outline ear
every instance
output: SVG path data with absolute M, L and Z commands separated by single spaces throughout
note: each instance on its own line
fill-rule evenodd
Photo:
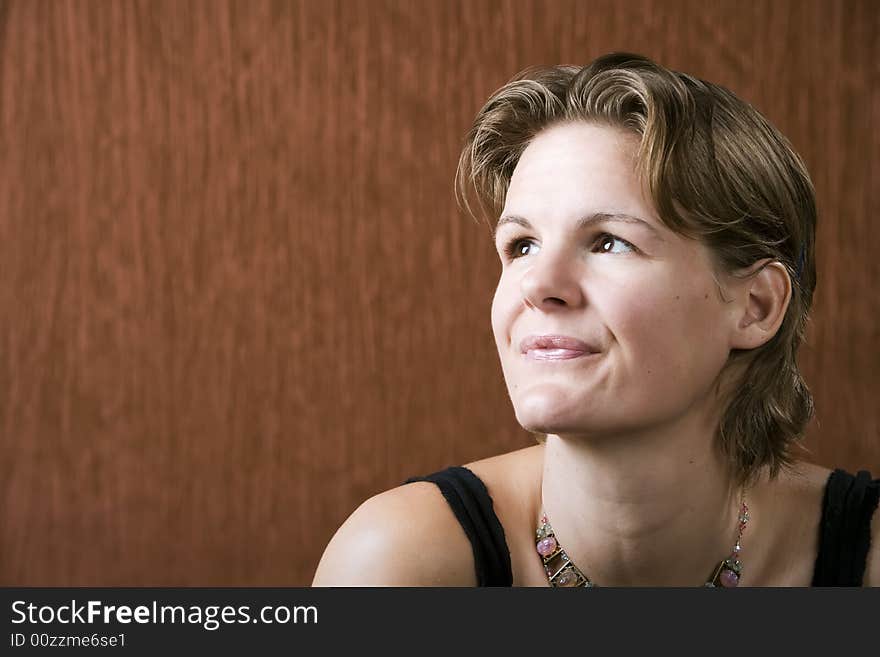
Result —
M 766 343 L 775 335 L 782 323 L 791 298 L 791 282 L 786 268 L 777 261 L 765 259 L 749 267 L 734 279 L 735 299 L 734 318 L 736 322 L 731 341 L 732 348 L 749 350 L 756 348 Z

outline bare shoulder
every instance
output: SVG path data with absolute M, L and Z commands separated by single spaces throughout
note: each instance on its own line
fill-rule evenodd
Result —
M 771 479 L 766 470 L 748 495 L 752 518 L 751 533 L 753 562 L 750 579 L 758 586 L 809 586 L 812 580 L 819 546 L 819 531 L 823 495 L 830 471 L 825 468 L 805 462 L 797 462 Z
M 863 586 L 872 587 L 880 586 L 880 505 L 878 505 L 873 514 L 870 526 L 870 540 L 863 580 Z M 804 464 L 801 470 L 803 476 L 800 480 L 800 485 L 810 490 L 810 494 L 813 499 L 818 498 L 820 505 L 831 470 L 817 466 Z M 872 476 L 876 478 L 880 475 L 872 472 Z
M 543 445 L 536 445 L 466 464 L 466 466 L 483 481 L 492 498 L 496 513 L 504 526 L 508 526 L 505 520 L 515 523 L 521 514 L 534 515 L 533 508 L 540 499 L 540 489 L 543 465 Z
M 531 485 L 535 483 L 540 483 L 540 476 L 543 465 L 543 445 L 535 445 L 529 447 L 469 463 L 465 465 L 490 487 L 501 493 L 523 489 L 524 484 Z
M 811 534 L 817 533 L 825 490 L 831 471 L 827 468 L 803 461 L 798 461 L 790 468 L 780 472 L 778 476 L 767 485 L 766 497 L 775 503 L 775 509 L 785 517 L 805 519 L 809 519 L 809 530 Z
M 414 482 L 380 493 L 361 504 L 338 529 L 325 549 L 311 586 L 476 586 L 472 548 L 460 524 L 437 486 L 429 482 Z
M 797 461 L 791 469 L 782 471 L 776 480 L 779 485 L 779 491 L 789 494 L 794 498 L 810 504 L 818 502 L 820 505 L 831 470 L 822 466 L 803 461 Z
M 831 469 L 799 461 L 792 469 L 781 473 L 768 487 L 769 494 L 765 499 L 771 500 L 774 507 L 775 527 L 784 547 L 779 553 L 788 555 L 788 563 L 797 563 L 796 555 L 798 546 L 808 546 L 807 557 L 803 562 L 802 585 L 806 585 L 809 580 L 819 543 L 819 526 L 821 518 L 823 500 Z M 863 580 L 863 586 L 880 586 L 880 505 L 873 514 L 870 530 L 871 538 Z

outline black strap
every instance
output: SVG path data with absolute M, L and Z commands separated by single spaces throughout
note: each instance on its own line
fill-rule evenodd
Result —
M 820 523 L 819 549 L 814 572 L 812 586 L 861 586 L 871 539 L 871 521 L 880 497 L 880 479 L 872 481 L 871 476 L 867 471 L 860 471 L 855 476 L 841 469 L 835 469 L 829 477 L 823 497 L 822 516 Z
M 472 471 L 460 466 L 453 466 L 444 470 L 422 477 L 412 477 L 404 482 L 429 481 L 436 484 L 449 504 L 471 543 L 474 557 L 478 586 L 512 586 L 512 567 L 503 528 L 494 511 L 492 499 L 483 483 Z

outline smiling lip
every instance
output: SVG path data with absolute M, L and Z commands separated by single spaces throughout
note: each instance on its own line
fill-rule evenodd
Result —
M 551 361 L 572 359 L 584 356 L 590 355 L 590 352 L 579 351 L 563 349 L 532 349 L 527 351 L 525 355 L 527 359 L 536 360 Z
M 520 344 L 521 353 L 530 359 L 539 360 L 566 360 L 597 353 L 598 349 L 576 338 L 562 335 L 530 335 L 523 339 Z

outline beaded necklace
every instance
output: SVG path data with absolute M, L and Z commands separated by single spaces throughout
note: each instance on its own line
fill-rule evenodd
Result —
M 551 587 L 592 587 L 596 586 L 570 559 L 558 541 L 543 509 L 536 533 L 536 549 L 541 558 Z M 738 586 L 743 567 L 739 558 L 741 549 L 741 538 L 749 519 L 748 508 L 743 494 L 738 521 L 738 532 L 736 542 L 731 554 L 716 566 L 704 586 L 730 588 Z

